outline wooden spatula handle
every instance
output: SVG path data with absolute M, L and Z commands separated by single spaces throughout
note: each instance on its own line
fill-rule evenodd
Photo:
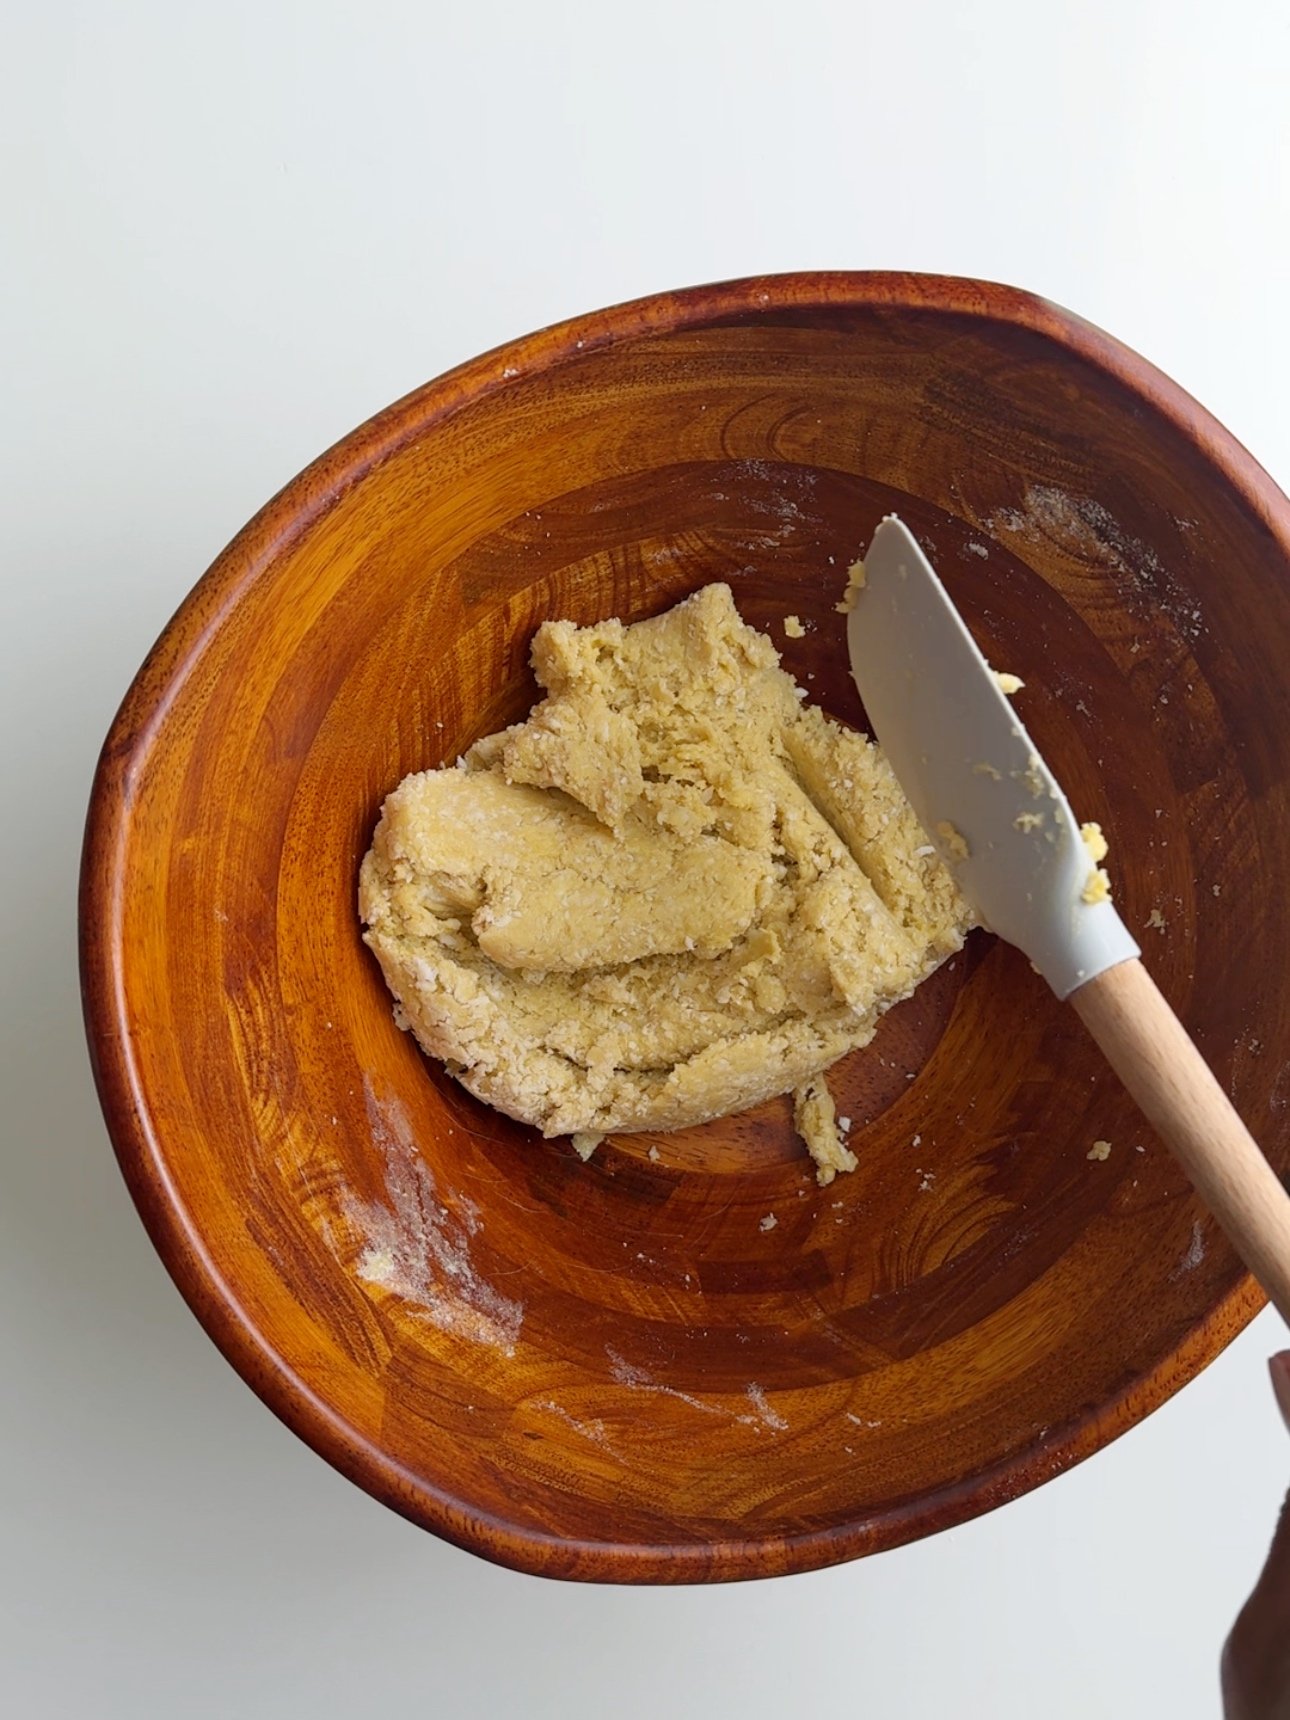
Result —
M 1136 1102 L 1182 1164 L 1193 1185 L 1282 1316 L 1290 1324 L 1290 1198 L 1187 1033 L 1139 960 L 1130 960 L 1109 969 L 1071 994 L 1071 1003 Z

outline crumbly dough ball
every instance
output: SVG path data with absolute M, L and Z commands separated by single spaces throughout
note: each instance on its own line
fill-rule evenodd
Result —
M 546 622 L 533 639 L 532 665 L 547 695 L 524 723 L 479 741 L 456 767 L 411 775 L 388 796 L 360 880 L 360 915 L 406 1026 L 475 1095 L 549 1136 L 677 1128 L 736 1111 L 803 1085 L 874 1033 L 878 1017 L 961 945 L 972 917 L 952 878 L 930 848 L 888 765 L 871 742 L 805 704 L 769 640 L 741 621 L 728 586 L 712 584 L 661 616 L 634 624 Z

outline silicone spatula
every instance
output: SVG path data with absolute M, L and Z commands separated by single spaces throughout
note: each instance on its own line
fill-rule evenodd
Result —
M 1240 1256 L 1290 1323 L 1290 1198 L 1139 958 L 1140 952 L 1108 894 L 1095 825 L 1082 834 L 1068 802 L 914 536 L 898 518 L 889 515 L 875 531 L 847 624 L 852 673 L 872 726 L 914 810 L 985 926 L 1023 951 L 1059 998 L 1070 1002 L 1145 1115 L 1173 1151 Z

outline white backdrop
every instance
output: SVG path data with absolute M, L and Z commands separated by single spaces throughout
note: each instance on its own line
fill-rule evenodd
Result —
M 492 1569 L 398 1520 L 329 1470 L 264 1410 L 207 1342 L 150 1250 L 112 1161 L 83 1054 L 74 965 L 74 889 L 82 815 L 98 745 L 137 662 L 191 583 L 255 507 L 321 449 L 391 399 L 464 357 L 556 318 L 658 288 L 776 268 L 896 266 L 979 274 L 1039 290 L 1100 323 L 1169 370 L 1289 483 L 1290 164 L 1286 124 L 1290 15 L 1283 0 L 974 0 L 843 0 L 463 1 L 7 3 L 0 66 L 0 351 L 3 817 L 3 1192 L 0 1198 L 0 1642 L 7 1711 L 46 1720 L 317 1720 L 410 1710 L 463 1719 L 774 1715 L 812 1708 L 904 1717 L 1214 1716 L 1219 1643 L 1261 1557 L 1290 1466 L 1262 1364 L 1285 1337 L 1268 1314 L 1182 1397 L 1082 1469 L 982 1521 L 883 1558 L 805 1577 L 717 1590 L 635 1591 L 562 1587 Z

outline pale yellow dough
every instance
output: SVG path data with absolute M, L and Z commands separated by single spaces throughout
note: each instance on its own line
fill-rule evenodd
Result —
M 833 1099 L 822 1074 L 796 1088 L 793 1095 L 795 1128 L 805 1143 L 817 1167 L 816 1177 L 820 1186 L 828 1186 L 839 1171 L 848 1172 L 856 1168 L 858 1160 L 846 1145 L 844 1133 L 839 1124 Z
M 863 561 L 858 559 L 847 569 L 848 579 L 842 597 L 835 605 L 836 612 L 847 616 L 854 608 L 860 592 L 866 585 L 866 571 Z
M 879 1016 L 960 946 L 972 917 L 951 876 L 928 845 L 885 760 L 868 740 L 806 705 L 768 638 L 742 623 L 727 585 L 711 585 L 660 617 L 635 624 L 546 622 L 534 636 L 532 666 L 547 695 L 523 724 L 479 741 L 456 767 L 410 775 L 388 797 L 360 878 L 360 912 L 405 1026 L 476 1096 L 549 1135 L 589 1135 L 693 1125 L 800 1087 L 873 1035 Z M 820 1169 L 849 1168 L 850 1153 L 821 1126 Z
M 1109 850 L 1108 843 L 1098 823 L 1090 822 L 1081 825 L 1080 832 L 1081 839 L 1093 864 L 1082 892 L 1082 899 L 1085 903 L 1094 904 L 1111 899 L 1110 875 L 1097 863 L 1105 858 Z

